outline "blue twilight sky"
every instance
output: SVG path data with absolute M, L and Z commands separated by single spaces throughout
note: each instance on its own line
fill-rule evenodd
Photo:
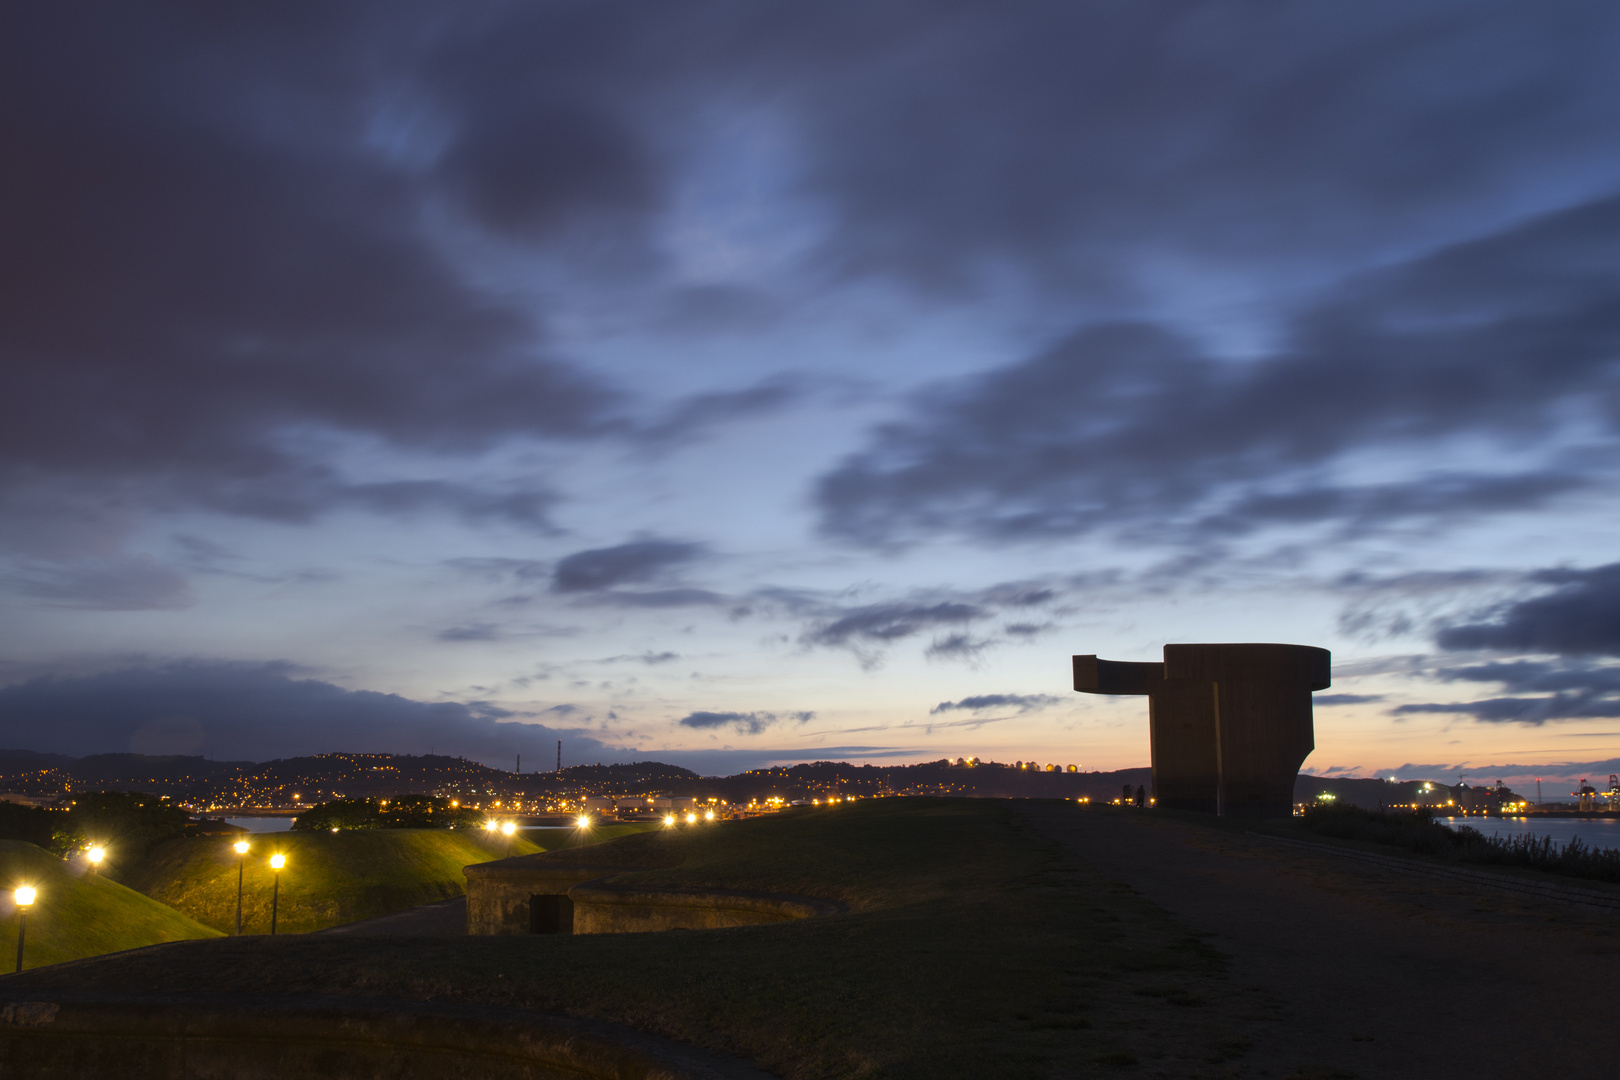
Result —
M 547 764 L 560 736 L 572 761 L 660 758 L 727 773 L 778 759 L 918 760 L 967 754 L 1114 769 L 1147 761 L 1142 703 L 1073 694 L 1069 654 L 1151 660 L 1165 641 L 1285 641 L 1333 649 L 1336 686 L 1319 697 L 1314 770 L 1489 777 L 1606 771 L 1620 755 L 1620 9 L 1611 3 L 709 3 L 684 0 L 427 4 L 8 4 L 0 21 L 0 745 L 74 753 L 131 749 L 256 759 L 332 749 L 454 753 Z

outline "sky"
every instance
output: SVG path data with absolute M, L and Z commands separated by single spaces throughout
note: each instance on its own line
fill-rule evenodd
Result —
M 254 760 L 331 750 L 458 753 L 494 764 L 614 761 L 655 758 L 717 774 L 799 759 L 904 762 L 970 755 L 1109 769 L 1148 763 L 1144 703 L 1073 693 L 1070 655 L 1153 661 L 1167 641 L 1281 641 L 1332 649 L 1335 685 L 1317 695 L 1315 773 L 1485 780 L 1620 772 L 1620 7 L 1597 2 L 1131 3 L 648 2 L 149 4 L 99 8 L 21 0 L 0 18 L 0 745 L 39 751 L 181 753 Z

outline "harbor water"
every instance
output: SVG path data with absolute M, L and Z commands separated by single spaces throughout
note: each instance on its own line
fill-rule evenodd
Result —
M 1620 849 L 1620 819 L 1545 818 L 1533 817 L 1436 817 L 1437 821 L 1450 827 L 1467 826 L 1489 836 L 1511 839 L 1530 834 L 1538 838 L 1548 837 L 1559 847 L 1578 837 L 1588 847 Z

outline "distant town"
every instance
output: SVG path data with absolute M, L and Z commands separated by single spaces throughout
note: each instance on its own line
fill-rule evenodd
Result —
M 703 777 L 688 769 L 655 761 L 626 764 L 585 764 L 544 771 L 503 770 L 456 756 L 334 753 L 261 762 L 218 761 L 196 756 L 153 756 L 124 753 L 72 756 L 0 749 L 0 799 L 46 807 L 66 804 L 77 792 L 136 791 L 157 795 L 198 815 L 257 814 L 296 815 L 309 806 L 337 799 L 389 799 L 419 793 L 452 800 L 465 807 L 513 815 L 647 809 L 673 798 L 713 806 L 728 817 L 767 812 L 781 806 L 836 798 L 908 795 L 1074 799 L 1101 802 L 1132 801 L 1137 788 L 1152 789 L 1149 768 L 1086 772 L 1073 765 L 1030 761 L 1003 763 L 964 757 L 907 765 L 854 765 L 843 762 L 813 762 L 754 770 L 727 777 Z M 1581 785 L 1581 792 L 1518 793 L 1501 784 L 1447 784 L 1433 780 L 1301 776 L 1295 790 L 1296 805 L 1331 802 L 1373 809 L 1426 807 L 1449 814 L 1620 813 L 1620 779 Z

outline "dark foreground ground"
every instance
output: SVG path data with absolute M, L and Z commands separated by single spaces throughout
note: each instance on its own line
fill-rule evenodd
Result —
M 791 1080 L 831 1077 L 1194 1077 L 1291 1079 L 1560 1077 L 1604 1066 L 1620 1048 L 1606 976 L 1619 919 L 1274 844 L 1218 822 L 1028 801 L 894 799 L 680 835 L 615 840 L 615 865 L 643 865 L 648 882 L 698 886 L 727 885 L 826 897 L 848 907 L 846 914 L 771 926 L 637 935 L 458 938 L 459 901 L 315 934 L 167 945 L 0 978 L 0 998 L 67 993 L 340 997 L 527 1009 L 619 1024 L 749 1061 Z
M 1617 917 L 1427 878 L 1269 843 L 1263 839 L 1158 817 L 1074 813 L 1066 807 L 1043 806 L 1029 811 L 1038 828 L 1097 869 L 1166 909 L 1230 957 L 1231 993 L 1252 996 L 1260 1022 L 1249 1064 L 1308 1062 L 1308 1071 L 1324 1076 L 1459 1078 L 1561 1076 L 1585 1072 L 1620 1055 L 1620 1028 L 1604 986 L 1620 946 Z

